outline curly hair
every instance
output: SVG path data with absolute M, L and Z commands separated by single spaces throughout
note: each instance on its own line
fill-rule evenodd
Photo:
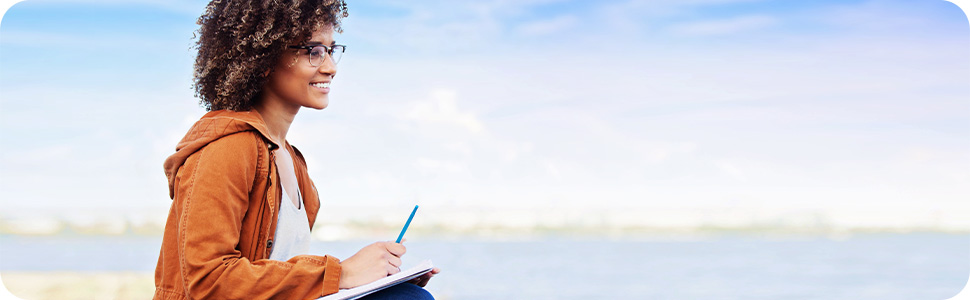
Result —
M 195 61 L 193 86 L 202 106 L 208 111 L 227 109 L 237 111 L 250 110 L 256 103 L 261 89 L 289 42 L 309 40 L 313 32 L 328 26 L 341 33 L 340 20 L 348 15 L 346 3 L 342 0 L 212 0 L 207 6 L 205 12 L 196 22 L 201 27 L 196 31 L 198 53 Z

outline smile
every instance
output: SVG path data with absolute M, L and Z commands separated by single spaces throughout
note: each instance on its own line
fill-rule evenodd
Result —
M 309 85 L 319 88 L 329 88 L 330 86 L 330 82 L 324 82 L 322 83 L 312 83 Z

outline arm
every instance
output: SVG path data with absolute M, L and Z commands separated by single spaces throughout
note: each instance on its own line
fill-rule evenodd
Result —
M 247 299 L 279 298 L 290 299 L 314 298 L 337 291 L 341 269 L 337 259 L 329 256 L 300 255 L 286 262 L 263 259 L 252 261 L 241 253 L 240 236 L 244 231 L 243 224 L 245 218 L 262 216 L 256 212 L 250 212 L 250 197 L 257 172 L 256 163 L 262 151 L 249 134 L 234 134 L 214 141 L 190 157 L 179 172 L 180 177 L 175 200 L 179 206 L 181 218 L 178 223 L 178 254 L 184 288 L 192 298 Z M 264 249 L 257 244 L 254 249 Z

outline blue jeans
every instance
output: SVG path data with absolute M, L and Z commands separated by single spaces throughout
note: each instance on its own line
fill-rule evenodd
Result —
M 423 288 L 413 284 L 405 282 L 382 290 L 359 299 L 372 300 L 394 300 L 401 299 L 424 300 L 434 300 L 433 296 Z

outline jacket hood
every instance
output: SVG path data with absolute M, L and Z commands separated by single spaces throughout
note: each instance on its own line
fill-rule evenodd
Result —
M 165 160 L 164 165 L 165 174 L 168 179 L 170 198 L 174 199 L 175 181 L 178 170 L 191 155 L 211 142 L 232 134 L 248 131 L 257 131 L 269 144 L 270 150 L 278 148 L 279 144 L 270 137 L 268 129 L 259 113 L 254 110 L 239 112 L 227 110 L 209 112 L 193 125 L 176 147 L 176 152 Z

